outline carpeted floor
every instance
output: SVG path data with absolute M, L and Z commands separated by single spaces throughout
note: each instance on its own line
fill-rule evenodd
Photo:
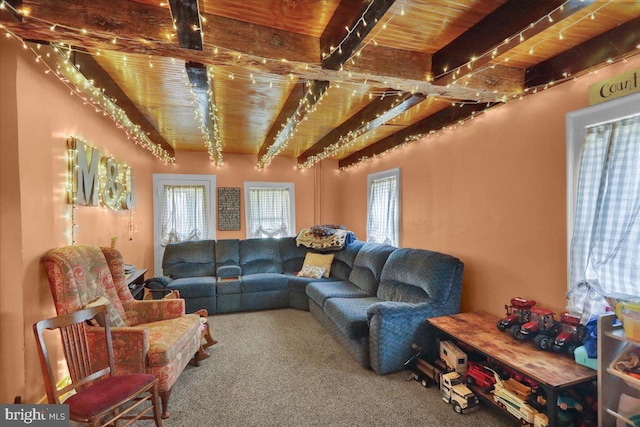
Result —
M 208 349 L 210 356 L 197 367 L 189 365 L 175 384 L 170 402 L 171 417 L 163 422 L 167 426 L 432 426 L 504 426 L 513 425 L 507 416 L 485 406 L 467 414 L 457 415 L 451 406 L 442 401 L 436 388 L 425 389 L 414 381 L 407 381 L 408 371 L 381 376 L 363 368 L 320 326 L 311 313 L 292 309 L 254 312 L 218 315 L 210 317 L 212 334 L 220 343 Z

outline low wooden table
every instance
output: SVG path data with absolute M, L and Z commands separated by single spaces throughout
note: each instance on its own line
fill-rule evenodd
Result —
M 578 364 L 567 355 L 547 352 L 535 348 L 532 343 L 526 343 L 516 340 L 507 332 L 502 332 L 497 329 L 496 325 L 500 318 L 484 312 L 472 312 L 427 319 L 428 323 L 442 333 L 472 348 L 479 353 L 490 357 L 539 383 L 547 397 L 547 414 L 550 426 L 557 426 L 557 400 L 560 391 L 579 384 L 597 380 L 597 371 L 591 369 Z
M 144 283 L 145 279 L 145 275 L 149 269 L 137 269 L 125 275 L 125 279 L 127 284 L 128 285 L 133 297 L 140 300 L 143 296 Z

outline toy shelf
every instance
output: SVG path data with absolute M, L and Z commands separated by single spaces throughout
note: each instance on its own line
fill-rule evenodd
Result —
M 532 343 L 518 341 L 506 333 L 499 331 L 496 326 L 499 318 L 488 313 L 482 312 L 472 312 L 426 319 L 428 323 L 435 329 L 434 339 L 441 337 L 450 337 L 470 348 L 480 355 L 491 358 L 503 365 L 537 382 L 545 393 L 548 402 L 557 402 L 560 392 L 575 386 L 595 381 L 597 377 L 597 372 L 589 368 L 578 364 L 571 358 L 566 355 L 542 351 L 535 348 Z M 546 411 L 551 427 L 559 425 L 557 405 L 548 404 Z M 482 401 L 497 405 L 490 396 L 481 395 Z

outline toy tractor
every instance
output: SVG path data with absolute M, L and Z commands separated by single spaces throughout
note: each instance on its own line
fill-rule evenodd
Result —
M 510 330 L 513 335 L 515 329 L 519 329 L 521 325 L 529 321 L 530 319 L 531 308 L 537 303 L 533 300 L 527 300 L 519 297 L 511 298 L 510 305 L 505 305 L 506 313 L 506 317 L 498 321 L 497 328 L 501 331 Z
M 531 309 L 530 320 L 517 329 L 512 330 L 513 337 L 522 341 L 533 339 L 537 347 L 543 350 L 550 350 L 553 341 L 559 329 L 559 322 L 555 321 L 553 311 L 546 309 L 535 307 Z
M 552 345 L 552 351 L 559 352 L 565 351 L 572 356 L 576 348 L 581 345 L 586 335 L 586 327 L 580 323 L 580 317 L 571 314 L 567 312 L 563 312 L 560 319 L 559 333 L 555 338 Z

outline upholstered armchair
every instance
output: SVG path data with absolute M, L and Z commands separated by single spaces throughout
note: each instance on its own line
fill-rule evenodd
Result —
M 109 312 L 117 374 L 144 373 L 152 374 L 158 378 L 158 388 L 163 408 L 163 418 L 168 417 L 168 402 L 173 385 L 184 368 L 200 348 L 201 340 L 200 322 L 198 314 L 185 314 L 184 299 L 171 299 L 139 301 L 133 298 L 125 280 L 123 258 L 117 250 L 92 246 L 70 246 L 52 250 L 43 257 L 42 262 L 46 269 L 57 313 L 61 315 L 74 312 L 90 306 L 106 304 Z M 105 331 L 97 325 L 89 332 L 89 341 L 99 348 L 105 346 L 101 337 Z M 95 351 L 94 363 L 108 365 L 106 347 L 103 351 Z

